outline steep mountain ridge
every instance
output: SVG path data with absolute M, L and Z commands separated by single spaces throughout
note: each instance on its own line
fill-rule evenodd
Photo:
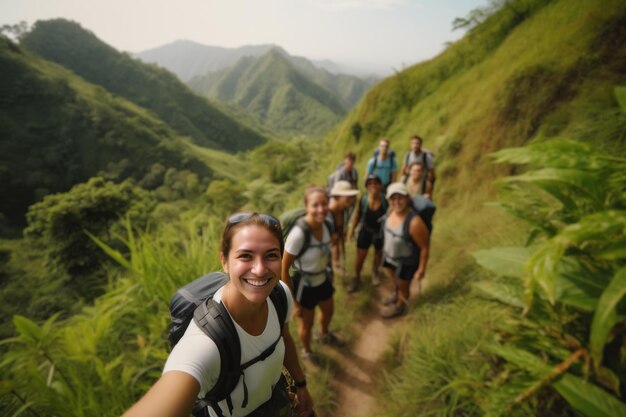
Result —
M 94 34 L 82 28 L 79 24 L 62 19 L 36 22 L 31 31 L 22 39 L 21 44 L 45 58 L 64 66 L 90 82 L 100 85 L 110 91 L 154 112 L 164 121 L 181 134 L 191 137 L 198 144 L 233 152 L 254 147 L 264 142 L 265 138 L 253 130 L 234 120 L 213 106 L 204 99 L 194 94 L 172 74 L 153 65 L 143 63 L 117 51 L 97 38 Z
M 235 48 L 228 48 L 205 45 L 185 40 L 179 40 L 162 46 L 133 54 L 136 57 L 147 63 L 154 63 L 176 74 L 182 81 L 186 82 L 197 76 L 222 69 L 233 65 L 240 59 L 247 56 L 259 56 L 276 47 L 275 45 L 252 45 Z
M 286 58 L 280 50 L 272 49 L 260 58 L 248 57 L 241 58 L 234 67 L 225 69 L 192 79 L 189 84 L 193 90 L 208 97 L 225 102 L 259 117 L 262 122 L 279 131 L 315 134 L 323 132 L 334 125 L 347 110 L 337 96 L 314 82 Z

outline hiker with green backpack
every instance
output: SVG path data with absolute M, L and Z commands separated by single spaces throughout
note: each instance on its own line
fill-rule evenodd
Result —
M 328 220 L 329 206 L 329 199 L 325 188 L 313 185 L 306 188 L 304 196 L 305 215 L 291 221 L 289 225 L 283 224 L 284 228 L 289 230 L 285 243 L 285 250 L 282 262 L 282 278 L 287 284 L 291 290 L 295 301 L 295 315 L 299 317 L 298 326 L 298 333 L 303 345 L 301 356 L 307 363 L 316 364 L 316 359 L 311 347 L 315 308 L 320 307 L 320 322 L 321 332 L 318 340 L 323 343 L 333 344 L 338 341 L 337 336 L 329 331 L 329 326 L 334 313 L 334 305 L 333 296 L 335 289 L 333 285 L 333 273 L 331 265 L 331 243 L 336 238 L 332 223 Z
M 372 267 L 372 285 L 376 286 L 381 283 L 381 274 L 380 269 L 383 251 L 383 236 L 381 228 L 381 220 L 387 212 L 388 204 L 382 192 L 382 183 L 379 177 L 374 174 L 369 174 L 365 181 L 366 193 L 360 198 L 354 215 L 352 218 L 351 226 L 349 232 L 349 239 L 354 240 L 357 235 L 356 242 L 357 250 L 355 264 L 355 276 L 351 283 L 347 286 L 347 291 L 350 293 L 357 291 L 361 283 L 361 272 L 370 246 L 374 246 L 374 255 Z
M 291 416 L 292 406 L 282 371 L 284 366 L 295 381 L 298 416 L 307 417 L 312 411 L 312 401 L 307 389 L 305 377 L 299 362 L 294 342 L 289 332 L 288 320 L 293 309 L 293 300 L 287 286 L 281 282 L 281 257 L 284 247 L 280 222 L 271 215 L 257 213 L 238 213 L 228 219 L 223 232 L 220 254 L 220 259 L 224 274 L 212 273 L 189 284 L 178 291 L 172 299 L 171 310 L 173 318 L 170 339 L 175 345 L 167 360 L 162 376 L 140 400 L 125 413 L 123 417 L 187 417 L 193 412 L 194 416 L 252 417 Z
M 433 203 L 419 195 L 411 198 L 405 184 L 401 182 L 391 183 L 387 190 L 387 197 L 390 207 L 390 211 L 384 222 L 384 255 L 383 266 L 393 284 L 393 290 L 391 296 L 383 301 L 384 307 L 381 311 L 382 318 L 390 318 L 405 314 L 410 292 L 411 281 L 416 280 L 420 283 L 424 279 L 428 261 L 430 245 L 430 236 L 432 229 L 432 218 L 435 208 Z

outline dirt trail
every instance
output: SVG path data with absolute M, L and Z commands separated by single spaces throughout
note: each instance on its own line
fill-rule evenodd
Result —
M 381 368 L 378 363 L 382 354 L 387 347 L 390 334 L 393 330 L 388 321 L 384 321 L 375 315 L 360 323 L 361 333 L 358 340 L 350 347 L 341 352 L 343 356 L 341 372 L 335 376 L 338 382 L 338 398 L 339 406 L 334 415 L 340 417 L 366 416 L 375 406 L 373 395 L 377 386 L 375 378 L 380 374 Z
M 382 371 L 380 363 L 381 357 L 389 343 L 390 336 L 394 332 L 396 324 L 404 318 L 397 318 L 389 320 L 380 318 L 378 314 L 374 313 L 365 317 L 356 325 L 361 329 L 358 340 L 353 344 L 337 353 L 342 364 L 340 371 L 334 378 L 338 381 L 337 398 L 339 406 L 333 415 L 339 417 L 367 417 L 376 406 L 374 399 Z M 410 299 L 412 303 L 416 302 L 422 289 L 420 283 L 413 281 L 411 287 L 411 295 Z M 375 297 L 380 297 L 381 293 L 388 294 L 385 290 L 379 288 Z M 377 311 L 378 303 L 374 303 L 373 312 Z

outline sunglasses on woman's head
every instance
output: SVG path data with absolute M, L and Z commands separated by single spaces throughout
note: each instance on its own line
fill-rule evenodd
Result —
M 243 221 L 249 220 L 251 218 L 256 214 L 270 226 L 275 226 L 280 227 L 280 222 L 278 219 L 271 215 L 263 213 L 236 213 L 229 217 L 228 220 L 229 225 L 233 226 Z

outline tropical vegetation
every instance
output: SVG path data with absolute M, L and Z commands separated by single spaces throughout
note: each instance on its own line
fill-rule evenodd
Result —
M 405 319 L 394 322 L 395 331 L 376 381 L 376 416 L 461 415 L 626 416 L 626 274 L 625 270 L 626 60 L 626 4 L 618 0 L 501 0 L 454 23 L 471 28 L 465 37 L 431 60 L 403 70 L 375 85 L 335 129 L 319 140 L 268 141 L 238 155 L 190 141 L 153 113 L 31 53 L 25 45 L 2 38 L 0 64 L 18 83 L 0 82 L 0 125 L 8 134 L 0 137 L 0 172 L 4 195 L 15 199 L 24 185 L 30 197 L 2 206 L 0 250 L 0 310 L 9 319 L 0 323 L 0 407 L 7 416 L 56 416 L 119 415 L 158 378 L 167 354 L 168 300 L 177 287 L 217 267 L 218 236 L 224 216 L 236 210 L 261 210 L 277 214 L 301 204 L 301 189 L 309 182 L 323 183 L 347 150 L 356 151 L 360 173 L 380 137 L 387 136 L 400 156 L 411 134 L 419 133 L 436 156 L 438 174 L 434 195 L 438 208 L 425 287 Z M 349 297 L 338 284 L 336 328 L 354 338 L 361 328 L 354 323 L 377 307 L 369 287 L 355 297 Z M 333 377 L 342 359 L 323 354 L 323 368 L 308 375 L 319 415 L 333 414 L 337 380 Z

